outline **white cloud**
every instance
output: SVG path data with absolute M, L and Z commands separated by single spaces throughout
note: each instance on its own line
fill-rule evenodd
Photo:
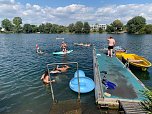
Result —
M 152 4 L 129 4 L 125 5 L 117 5 L 117 6 L 115 5 L 103 8 L 98 8 L 98 10 L 96 12 L 96 17 L 97 17 L 101 20 L 99 21 L 104 21 L 105 17 L 107 19 L 109 19 L 104 22 L 110 23 L 108 22 L 112 22 L 116 19 L 120 19 L 123 23 L 127 23 L 128 20 L 136 16 L 144 16 L 142 17 L 146 18 L 147 22 L 148 22 L 152 23 Z
M 77 21 L 86 21 L 90 23 L 104 23 L 109 24 L 113 22 L 114 20 L 119 19 L 124 23 L 127 23 L 128 20 L 134 17 L 139 15 L 145 17 L 148 23 L 152 23 L 152 4 L 136 4 L 116 5 L 112 5 L 104 7 L 96 8 L 92 7 L 88 7 L 84 5 L 77 4 L 73 4 L 63 7 L 51 8 L 53 7 L 43 7 L 39 5 L 35 4 L 33 5 L 29 3 L 25 4 L 25 5 L 18 3 L 14 0 L 0 0 L 0 23 L 3 19 L 7 18 L 11 20 L 15 17 L 18 16 L 22 18 L 23 24 L 27 23 L 34 24 L 40 24 L 43 22 L 47 22 L 65 25 L 72 23 L 74 23 Z
M 7 4 L 11 4 L 15 3 L 15 0 L 0 0 L 0 3 Z

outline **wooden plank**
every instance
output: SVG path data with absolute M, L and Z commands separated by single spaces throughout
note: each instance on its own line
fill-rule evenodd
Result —
M 147 114 L 147 111 L 143 109 L 141 105 L 140 106 L 140 102 L 132 102 L 124 101 L 120 101 L 120 104 L 123 109 L 124 110 L 126 114 Z

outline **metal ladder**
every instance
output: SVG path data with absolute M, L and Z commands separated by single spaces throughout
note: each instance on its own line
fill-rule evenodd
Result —
M 56 99 L 55 98 L 54 92 L 53 90 L 52 83 L 50 83 L 50 86 L 52 98 L 53 101 L 49 114 L 62 114 L 60 113 L 65 114 L 70 114 L 72 113 L 77 114 L 81 114 L 81 110 L 80 95 L 80 86 L 79 87 L 78 89 L 78 93 L 77 100 L 71 100 L 59 101 Z M 63 65 L 76 64 L 77 70 L 77 71 L 78 72 L 78 67 L 78 63 L 76 62 L 67 62 L 65 63 L 55 63 L 47 64 L 47 68 L 48 72 L 50 72 L 50 71 L 49 67 L 50 68 L 52 66 L 59 65 Z M 80 85 L 80 84 L 79 80 L 80 79 L 78 78 L 78 86 L 79 84 Z M 78 75 L 78 77 L 80 76 L 79 75 L 79 73 L 76 74 Z M 51 78 L 50 73 L 49 74 L 49 75 Z

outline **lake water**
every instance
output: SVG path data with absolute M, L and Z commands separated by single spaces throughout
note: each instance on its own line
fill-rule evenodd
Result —
M 74 46 L 73 43 L 89 43 L 93 44 L 98 48 L 102 48 L 107 42 L 107 37 L 111 36 L 108 34 L 100 34 L 82 35 L 60 34 L 0 34 L 0 114 L 48 114 L 52 101 L 52 99 L 49 86 L 44 86 L 40 79 L 40 78 L 46 68 L 46 64 L 57 62 L 79 62 L 79 69 L 83 70 L 87 76 L 93 79 L 93 68 L 92 47 L 84 47 Z M 142 35 L 114 34 L 110 34 L 116 39 L 116 45 L 122 46 L 128 50 L 128 53 L 135 53 L 146 58 L 147 59 L 152 62 L 152 35 Z M 56 99 L 60 100 L 73 99 L 77 98 L 77 94 L 70 89 L 68 84 L 73 75 L 76 70 L 75 66 L 71 64 L 71 69 L 66 73 L 61 74 L 56 76 L 52 76 L 56 81 L 53 85 L 54 93 Z M 144 83 L 146 87 L 151 88 L 152 86 L 152 67 L 146 72 L 139 72 L 134 70 L 133 73 Z M 95 109 L 94 91 L 86 94 L 81 94 L 81 102 L 89 104 L 89 108 L 85 110 L 92 110 L 95 114 L 96 107 Z M 55 51 L 60 50 L 60 45 L 63 39 L 55 39 L 58 38 L 64 38 L 64 40 L 68 45 L 68 49 L 73 49 L 74 51 L 68 55 L 60 56 L 62 55 L 56 56 L 52 55 L 52 52 Z M 45 53 L 42 55 L 37 55 L 35 48 L 36 43 Z

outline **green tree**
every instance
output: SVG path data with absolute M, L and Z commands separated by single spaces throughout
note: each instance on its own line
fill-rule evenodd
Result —
M 138 34 L 145 34 L 146 32 L 145 31 L 145 27 L 143 27 L 139 30 Z
M 46 33 L 50 33 L 51 32 L 52 24 L 50 23 L 46 23 L 44 27 L 44 32 Z
M 114 32 L 114 27 L 111 25 L 107 25 L 106 32 L 110 33 Z
M 13 26 L 10 20 L 6 19 L 2 20 L 2 26 L 5 30 L 6 31 L 12 31 L 13 30 Z
M 141 16 L 137 16 L 133 18 L 127 22 L 127 27 L 128 33 L 134 33 L 138 34 L 141 28 L 142 29 L 146 24 L 146 19 Z
M 89 26 L 88 22 L 84 22 L 83 29 L 83 33 L 87 33 L 86 34 L 90 33 L 90 24 Z
M 15 25 L 14 30 L 14 32 L 18 33 L 21 32 L 21 26 L 20 26 L 22 23 L 22 19 L 19 17 L 14 17 L 13 20 L 13 24 Z
M 23 28 L 23 32 L 26 33 L 32 33 L 32 26 L 29 24 L 24 24 Z
M 77 21 L 75 25 L 75 33 L 82 33 L 83 25 L 84 24 L 80 21 Z
M 44 31 L 45 26 L 46 25 L 42 24 L 40 25 L 39 26 L 39 31 L 40 33 L 44 33 L 45 29 Z
M 58 33 L 61 34 L 59 33 L 64 33 L 66 30 L 67 29 L 63 26 L 62 25 L 58 26 L 57 34 Z
M 146 34 L 152 34 L 152 24 L 149 24 L 145 26 L 144 30 Z
M 39 27 L 36 26 L 38 25 L 31 25 L 32 30 L 32 34 L 33 33 L 39 32 Z
M 112 25 L 114 28 L 115 32 L 117 32 L 122 31 L 123 23 L 119 20 L 118 19 L 116 20 L 112 23 Z
M 58 25 L 56 24 L 52 24 L 51 31 L 51 33 L 57 33 L 58 29 Z
M 68 29 L 70 33 L 73 33 L 75 31 L 75 27 L 73 23 L 71 24 L 69 24 Z
M 99 33 L 103 33 L 103 30 L 100 26 L 99 31 Z

